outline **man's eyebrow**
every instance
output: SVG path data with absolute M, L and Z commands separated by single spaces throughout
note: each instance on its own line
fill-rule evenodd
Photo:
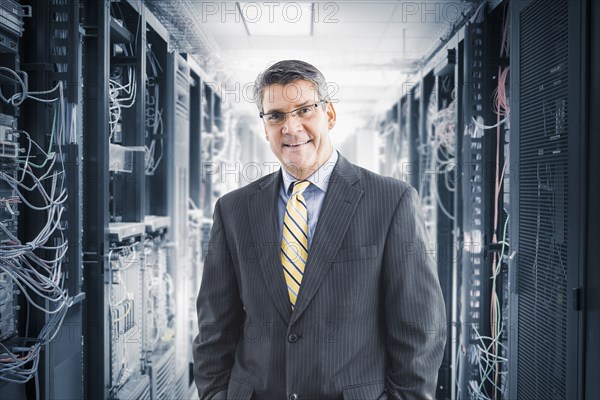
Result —
M 300 104 L 293 108 L 293 110 L 309 105 L 315 104 L 316 102 L 309 101 L 305 101 L 305 102 Z M 281 113 L 286 112 L 280 109 L 275 109 L 264 112 L 264 114 L 277 113 Z

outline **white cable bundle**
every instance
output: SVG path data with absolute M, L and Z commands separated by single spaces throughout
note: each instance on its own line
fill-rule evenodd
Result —
M 18 286 L 30 305 L 48 315 L 46 322 L 35 341 L 23 343 L 22 347 L 14 347 L 10 349 L 0 343 L 0 380 L 18 383 L 25 383 L 35 376 L 42 346 L 53 340 L 59 331 L 67 311 L 72 301 L 64 287 L 64 278 L 62 268 L 62 262 L 68 249 L 68 242 L 65 238 L 61 224 L 68 193 L 64 187 L 65 173 L 60 145 L 65 144 L 65 118 L 66 114 L 62 86 L 62 82 L 49 91 L 28 92 L 27 73 L 20 71 L 16 72 L 1 66 L 0 71 L 9 72 L 21 86 L 22 91 L 7 99 L 0 90 L 0 98 L 7 103 L 16 106 L 20 105 L 27 98 L 48 103 L 57 102 L 48 151 L 44 151 L 25 131 L 17 131 L 28 139 L 27 153 L 16 160 L 18 176 L 13 176 L 0 170 L 0 179 L 13 189 L 22 203 L 31 211 L 45 214 L 45 223 L 33 239 L 24 244 L 0 222 L 0 227 L 9 239 L 0 245 L 0 269 Z M 32 147 L 36 147 L 45 158 L 39 166 L 30 159 Z M 51 93 L 59 90 L 59 97 L 52 99 L 44 99 L 32 96 Z M 26 198 L 33 193 L 38 194 L 43 204 L 33 204 Z M 51 151 L 54 142 L 58 145 L 59 156 Z M 48 243 L 53 237 L 55 241 L 54 246 Z M 45 258 L 39 252 L 50 255 Z M 33 300 L 37 296 L 40 300 Z

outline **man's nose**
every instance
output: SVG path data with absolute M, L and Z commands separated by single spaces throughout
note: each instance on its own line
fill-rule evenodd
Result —
M 295 113 L 287 114 L 286 117 L 283 127 L 283 132 L 286 133 L 292 133 L 302 129 L 302 124 L 300 118 L 296 115 L 296 111 Z

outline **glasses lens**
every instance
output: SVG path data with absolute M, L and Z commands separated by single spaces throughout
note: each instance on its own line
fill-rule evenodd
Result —
M 296 111 L 296 115 L 301 118 L 306 119 L 310 118 L 314 112 L 315 108 L 315 106 L 314 105 L 310 105 L 299 109 Z
M 264 116 L 268 124 L 275 125 L 282 123 L 285 119 L 285 114 L 281 113 L 272 113 Z

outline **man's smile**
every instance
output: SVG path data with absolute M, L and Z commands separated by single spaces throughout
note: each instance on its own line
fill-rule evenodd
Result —
M 298 147 L 309 143 L 312 140 L 307 140 L 307 141 L 291 143 L 289 144 L 284 144 L 284 147 Z

